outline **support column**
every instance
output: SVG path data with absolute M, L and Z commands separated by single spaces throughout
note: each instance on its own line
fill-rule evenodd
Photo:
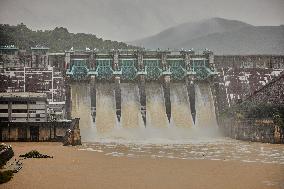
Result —
M 138 78 L 138 85 L 139 91 L 140 109 L 142 117 L 144 124 L 145 128 L 146 126 L 146 101 L 145 84 L 145 75 L 144 75 L 146 70 L 143 62 L 143 51 L 137 51 L 137 56 L 138 68 L 138 72 L 142 73 Z
M 36 60 L 37 58 L 35 53 L 32 49 L 31 60 L 31 66 L 30 66 L 32 69 L 34 62 L 38 61 Z
M 27 122 L 29 122 L 30 115 L 29 106 L 30 105 L 30 101 L 28 99 L 27 104 Z M 46 111 L 46 107 L 45 110 L 45 116 L 47 117 Z M 45 106 L 46 106 L 46 105 L 45 104 Z
M 95 122 L 96 114 L 96 93 L 95 80 L 95 76 L 91 76 L 90 85 L 90 89 L 91 105 L 91 113 L 93 121 L 94 122 Z
M 69 120 L 71 120 L 71 110 L 72 112 L 71 107 L 72 107 L 71 104 L 72 103 L 71 100 L 71 87 L 69 82 L 67 80 L 66 82 L 66 86 L 65 84 L 66 88 L 65 86 L 66 92 L 66 97 L 65 104 L 66 102 L 65 106 L 66 114 L 66 118 Z
M 96 70 L 96 55 L 93 51 L 90 58 L 90 70 Z
M 114 51 L 113 58 L 113 70 L 118 71 L 119 71 L 119 64 L 118 66 L 119 63 L 119 59 L 118 61 L 119 57 L 118 52 L 116 51 Z
M 141 109 L 140 109 L 142 116 L 143 121 L 146 128 L 146 99 L 145 84 L 145 77 L 144 75 L 140 75 L 139 82 L 139 86 L 138 84 L 139 89 L 140 101 Z
M 137 55 L 138 69 L 138 71 L 141 71 L 139 72 L 144 71 L 145 67 L 144 69 L 143 59 L 143 55 L 142 52 L 138 52 Z
M 204 54 L 208 57 L 205 57 L 208 59 L 209 63 L 209 67 L 212 71 L 216 71 L 215 70 L 214 55 L 212 51 L 208 50 L 204 51 L 203 54 Z
M 113 64 L 112 68 L 114 71 L 115 87 L 115 95 L 116 109 L 116 113 L 118 121 L 120 121 L 121 117 L 121 97 L 120 80 L 120 75 L 119 70 L 120 72 L 119 63 L 119 52 L 115 50 L 113 53 Z
M 11 113 L 12 115 L 12 102 L 10 101 L 8 101 L 8 118 L 10 123 L 12 120 Z
M 65 57 L 65 69 L 68 71 L 70 71 L 70 67 L 71 69 L 70 64 L 70 52 L 66 52 Z
M 167 61 L 167 52 L 162 52 L 161 55 L 161 59 L 162 69 L 163 71 L 167 71 L 169 67 L 168 68 Z
M 30 128 L 28 124 L 27 125 L 26 127 L 27 131 L 27 141 L 31 141 L 30 136 Z
M 120 82 L 120 78 L 121 77 L 117 76 L 115 78 L 115 92 L 116 108 L 116 113 L 118 121 L 120 121 L 121 115 L 121 95 Z
M 195 122 L 196 116 L 195 101 L 195 87 L 194 78 L 195 80 L 194 76 L 188 76 L 186 79 L 186 83 L 188 94 L 190 105 L 191 112 L 193 120 L 194 124 Z
M 170 122 L 171 116 L 171 108 L 170 93 L 170 79 L 171 79 L 170 75 L 166 75 L 164 78 L 163 86 L 164 92 L 164 96 L 165 102 L 166 112 L 168 119 L 169 123 Z
M 47 109 L 47 104 L 48 102 L 46 100 L 45 105 L 45 121 L 48 122 L 48 118 Z
M 193 71 L 192 68 L 192 66 L 190 60 L 190 54 L 186 53 L 184 56 L 184 58 L 186 66 L 186 70 L 189 71 Z

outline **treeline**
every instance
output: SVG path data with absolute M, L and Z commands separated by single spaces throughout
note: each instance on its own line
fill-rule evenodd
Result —
M 220 114 L 221 118 L 223 117 L 230 118 L 240 121 L 254 119 L 254 120 L 261 119 L 269 119 L 274 121 L 274 123 L 281 127 L 284 127 L 284 106 L 280 104 L 269 104 L 264 102 L 258 103 L 248 101 L 242 102 L 244 103 L 234 105 L 234 106 L 229 108 Z
M 61 27 L 57 27 L 53 30 L 46 30 L 44 31 L 40 30 L 34 31 L 30 29 L 22 23 L 20 25 L 14 26 L 6 24 L 0 24 L 0 45 L 14 45 L 20 49 L 25 49 L 27 50 L 38 45 L 39 46 L 45 46 L 50 48 L 50 52 L 63 52 L 64 50 L 68 50 L 72 48 L 77 49 L 84 50 L 85 48 L 96 49 L 94 48 L 101 49 L 124 49 L 135 48 L 134 46 L 130 46 L 122 42 L 113 41 L 109 40 L 104 40 L 101 38 L 99 38 L 92 34 L 78 33 L 77 34 L 71 33 L 65 28 Z

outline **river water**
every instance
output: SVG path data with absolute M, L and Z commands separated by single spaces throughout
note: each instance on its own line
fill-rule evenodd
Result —
M 196 86 L 196 125 L 193 124 L 185 87 L 183 84 L 171 85 L 172 121 L 168 123 L 164 105 L 164 101 L 162 93 L 163 89 L 159 84 L 151 84 L 146 86 L 147 120 L 145 128 L 140 112 L 138 85 L 134 84 L 121 84 L 122 102 L 122 112 L 121 122 L 118 122 L 115 113 L 115 108 L 114 89 L 112 85 L 96 84 L 97 96 L 97 110 L 96 123 L 92 122 L 90 107 L 90 89 L 88 85 L 74 84 L 72 87 L 72 117 L 80 117 L 80 127 L 83 144 L 80 150 L 85 150 L 99 152 L 109 156 L 125 156 L 131 158 L 148 157 L 157 158 L 198 159 L 205 159 L 219 161 L 240 161 L 248 163 L 255 162 L 279 164 L 284 164 L 284 145 L 273 144 L 255 143 L 235 140 L 221 136 L 218 131 L 214 109 L 214 105 L 211 92 L 209 87 L 205 85 Z

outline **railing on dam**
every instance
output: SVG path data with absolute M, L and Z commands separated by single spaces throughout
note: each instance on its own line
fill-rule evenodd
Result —
M 143 51 L 136 50 L 124 52 L 120 50 L 114 51 L 115 50 L 106 52 L 96 51 L 87 52 L 84 54 L 77 54 L 73 51 L 69 53 L 66 63 L 67 65 L 67 75 L 74 80 L 82 80 L 90 78 L 91 76 L 96 78 L 96 80 L 105 80 L 109 81 L 116 77 L 120 77 L 121 81 L 133 81 L 142 77 L 149 81 L 159 80 L 162 76 L 171 76 L 171 80 L 179 81 L 184 80 L 187 76 L 193 77 L 198 80 L 203 80 L 213 75 L 216 75 L 214 63 L 213 53 L 209 51 L 204 51 L 203 54 L 196 54 L 192 51 L 180 51 L 176 52 L 170 51 Z

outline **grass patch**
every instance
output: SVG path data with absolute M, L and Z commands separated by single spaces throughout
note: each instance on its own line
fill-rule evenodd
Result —
M 32 158 L 53 158 L 53 156 L 49 156 L 49 155 L 42 154 L 39 152 L 35 150 L 33 150 L 25 154 L 19 156 L 19 157 Z
M 1 184 L 5 183 L 9 181 L 13 178 L 14 172 L 12 170 L 8 170 L 6 171 L 0 171 L 0 184 Z

